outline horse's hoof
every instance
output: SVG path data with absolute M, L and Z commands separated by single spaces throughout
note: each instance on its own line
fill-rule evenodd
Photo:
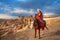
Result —
M 39 37 L 39 39 L 40 39 L 40 38 Z
M 41 37 L 38 38 L 41 39 Z
M 33 37 L 36 38 L 36 37 L 37 36 Z

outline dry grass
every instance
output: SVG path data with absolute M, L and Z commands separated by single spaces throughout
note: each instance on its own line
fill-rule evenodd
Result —
M 60 26 L 60 17 L 56 17 L 52 18 L 45 18 L 47 25 L 48 26 Z

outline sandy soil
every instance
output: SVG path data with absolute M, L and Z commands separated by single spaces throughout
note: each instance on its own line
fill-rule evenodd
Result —
M 53 26 L 49 28 L 49 30 L 44 29 L 46 30 L 44 30 L 44 35 L 41 35 L 41 39 L 38 39 L 38 35 L 37 33 L 37 38 L 34 38 L 34 29 L 30 30 L 32 29 L 25 31 L 16 33 L 16 34 L 12 32 L 7 34 L 7 35 L 1 38 L 1 40 L 60 40 L 60 27 L 58 27 L 58 26 L 54 28 Z

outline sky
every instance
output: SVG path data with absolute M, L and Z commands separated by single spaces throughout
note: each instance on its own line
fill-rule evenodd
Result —
M 60 0 L 0 0 L 0 19 L 6 19 L 17 18 L 17 16 L 25 16 L 34 15 L 38 12 L 35 10 L 40 9 L 41 9 L 44 16 L 45 15 L 49 16 L 52 15 L 52 16 L 55 15 L 53 16 L 58 15 L 60 16 Z

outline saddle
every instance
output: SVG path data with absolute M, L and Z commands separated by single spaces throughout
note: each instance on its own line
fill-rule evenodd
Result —
M 36 29 L 40 29 L 40 27 L 43 31 L 45 26 L 46 26 L 46 22 L 47 21 L 43 20 L 44 23 L 39 22 L 41 21 L 34 20 L 34 24 L 32 25 L 34 25 Z

